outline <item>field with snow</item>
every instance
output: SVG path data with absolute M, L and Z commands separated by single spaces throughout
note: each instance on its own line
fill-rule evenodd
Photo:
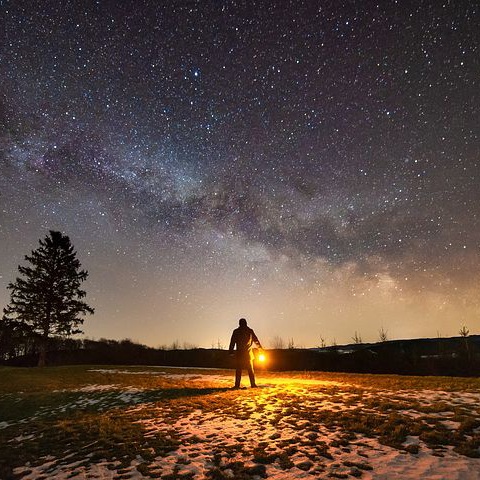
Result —
M 159 367 L 115 367 L 77 366 L 40 369 L 0 368 L 0 478 L 37 479 L 41 478 L 70 479 L 84 478 L 241 479 L 357 478 L 368 479 L 480 479 L 480 379 L 339 374 L 315 372 L 289 373 L 257 372 L 258 389 L 231 390 L 234 372 L 226 370 L 186 369 Z

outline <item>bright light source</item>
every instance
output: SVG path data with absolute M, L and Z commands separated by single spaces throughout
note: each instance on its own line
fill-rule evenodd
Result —
M 259 353 L 258 359 L 260 362 L 264 362 L 266 359 L 265 355 L 262 352 L 260 355 Z

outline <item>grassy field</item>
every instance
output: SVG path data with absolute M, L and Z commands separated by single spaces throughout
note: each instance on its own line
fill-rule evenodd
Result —
M 480 478 L 480 378 L 414 377 L 319 373 L 258 373 L 259 389 L 231 390 L 233 371 L 149 367 L 75 366 L 38 369 L 0 368 L 0 478 L 204 478 L 221 479 L 278 478 L 387 478 L 395 473 L 398 478 Z

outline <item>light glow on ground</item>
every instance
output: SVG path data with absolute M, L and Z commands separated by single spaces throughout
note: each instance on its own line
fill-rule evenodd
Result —
M 97 382 L 70 390 L 80 395 L 73 403 L 59 406 L 58 413 L 94 408 L 106 412 L 116 411 L 117 419 L 142 428 L 142 444 L 156 445 L 158 438 L 169 441 L 169 450 L 160 454 L 153 449 L 149 458 L 134 453 L 127 467 L 116 459 L 93 460 L 97 441 L 81 449 L 83 457 L 73 451 L 61 457 L 48 456 L 15 468 L 14 473 L 26 479 L 52 478 L 61 479 L 79 479 L 94 476 L 114 479 L 120 475 L 135 479 L 154 477 L 203 479 L 207 477 L 220 478 L 271 478 L 277 480 L 308 478 L 346 478 L 357 477 L 368 480 L 385 480 L 393 478 L 447 478 L 453 480 L 478 480 L 480 459 L 470 457 L 456 450 L 453 444 L 428 442 L 428 433 L 443 435 L 446 440 L 450 434 L 460 437 L 468 422 L 474 422 L 479 413 L 480 388 L 459 391 L 424 388 L 389 388 L 384 382 L 381 388 L 357 383 L 354 376 L 347 377 L 353 381 L 330 380 L 322 379 L 322 373 L 293 374 L 264 372 L 257 376 L 258 389 L 230 390 L 235 371 L 207 371 L 203 369 L 163 369 L 123 367 L 91 370 Z M 38 440 L 38 436 L 28 432 L 29 417 L 18 423 L 24 433 L 15 435 L 11 440 L 20 448 Z M 396 424 L 411 430 L 395 445 L 395 436 L 387 441 L 381 436 L 390 435 Z M 464 439 L 474 450 L 480 432 L 477 426 Z M 416 424 L 424 424 L 424 430 L 414 433 Z M 5 424 L 0 427 L 15 429 L 15 423 Z M 126 380 L 121 380 L 124 373 L 135 373 Z M 141 386 L 142 381 L 152 382 L 147 386 Z M 169 397 L 169 389 L 178 393 Z M 106 377 L 103 385 L 98 375 Z M 380 423 L 385 430 L 375 430 Z

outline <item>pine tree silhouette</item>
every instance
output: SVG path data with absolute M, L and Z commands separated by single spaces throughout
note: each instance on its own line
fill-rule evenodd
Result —
M 68 236 L 56 231 L 51 231 L 44 239 L 39 241 L 40 247 L 33 251 L 30 256 L 26 255 L 25 259 L 30 265 L 17 267 L 23 277 L 19 277 L 7 287 L 11 292 L 10 304 L 4 309 L 4 321 L 20 326 L 27 335 L 33 338 L 38 345 L 39 357 L 38 366 L 45 366 L 48 340 L 52 335 L 66 336 L 82 332 L 79 327 L 84 321 L 79 315 L 93 314 L 95 310 L 82 300 L 87 293 L 79 287 L 87 277 L 89 272 L 83 270 Z

